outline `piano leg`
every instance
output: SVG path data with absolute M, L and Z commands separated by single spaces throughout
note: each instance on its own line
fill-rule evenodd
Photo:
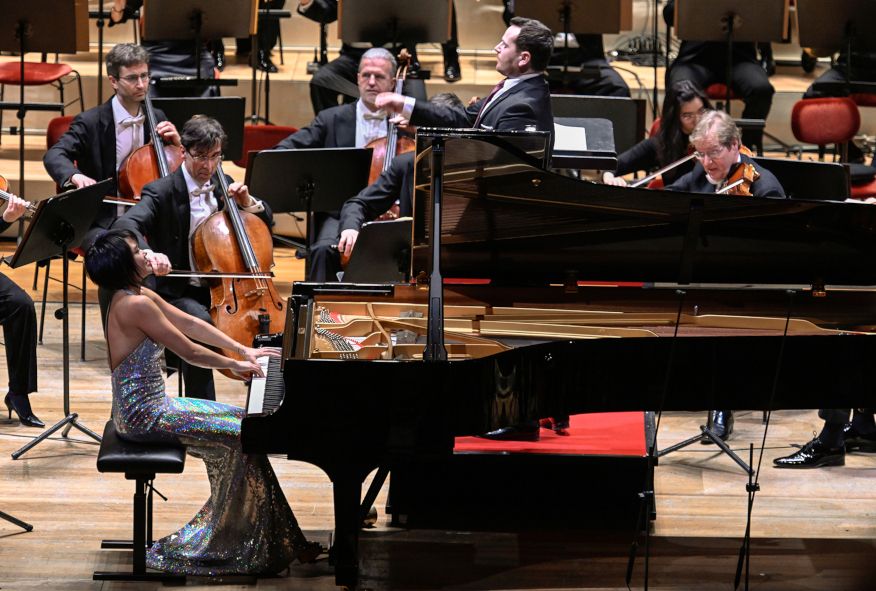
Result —
M 333 479 L 333 492 L 335 516 L 335 534 L 331 552 L 336 574 L 336 585 L 350 589 L 354 589 L 357 583 L 359 567 L 358 545 L 359 531 L 361 524 L 360 513 L 361 491 L 362 479 L 343 477 L 338 479 Z

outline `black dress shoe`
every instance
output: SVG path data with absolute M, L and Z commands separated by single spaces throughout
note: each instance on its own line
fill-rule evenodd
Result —
M 487 439 L 503 441 L 538 441 L 540 436 L 538 421 L 534 421 L 509 427 L 501 428 L 478 436 Z
M 729 410 L 717 410 L 715 411 L 710 411 L 707 422 L 707 428 L 717 437 L 724 441 L 728 439 L 732 433 L 734 422 L 733 412 Z M 709 439 L 705 438 L 700 443 L 707 444 L 713 443 Z
M 867 453 L 876 453 L 876 432 L 867 434 L 861 434 L 850 422 L 843 427 L 843 434 L 845 446 L 845 451 L 850 452 L 857 451 Z
M 842 466 L 845 462 L 845 450 L 843 446 L 831 448 L 827 447 L 817 436 L 795 453 L 785 457 L 775 459 L 773 462 L 776 468 L 814 468 L 828 466 Z
M 267 53 L 263 50 L 259 50 L 258 55 L 258 69 L 270 73 L 278 73 L 278 68 L 272 61 Z
M 34 414 L 29 403 L 29 399 L 27 395 L 14 395 L 10 392 L 4 397 L 4 402 L 8 410 L 10 420 L 13 410 L 19 418 L 20 424 L 30 427 L 40 428 L 44 428 L 45 424 Z
M 461 70 L 458 62 L 453 63 L 445 63 L 444 70 L 444 77 L 445 81 L 450 82 L 455 82 L 461 79 Z

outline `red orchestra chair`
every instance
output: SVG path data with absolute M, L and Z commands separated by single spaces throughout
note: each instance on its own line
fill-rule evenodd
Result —
M 823 160 L 827 144 L 834 144 L 840 154 L 840 161 L 847 161 L 848 142 L 852 140 L 860 127 L 861 120 L 859 109 L 852 99 L 845 97 L 829 97 L 797 100 L 792 109 L 791 118 L 792 132 L 798 141 L 817 145 L 819 149 L 819 160 Z
M 242 157 L 233 163 L 243 168 L 248 169 L 250 164 L 249 159 L 249 152 L 254 151 L 259 151 L 271 148 L 290 135 L 298 131 L 297 127 L 274 125 L 250 125 L 244 127 L 243 144 Z
M 63 116 L 67 107 L 78 101 L 80 105 L 80 111 L 84 111 L 84 100 L 81 75 L 68 64 L 64 63 L 33 62 L 25 61 L 24 66 L 24 75 L 23 86 L 32 86 L 51 85 L 58 89 L 61 103 L 60 111 Z M 0 62 L 0 102 L 5 100 L 5 89 L 7 85 L 18 86 L 22 84 L 21 71 L 21 65 L 19 61 Z M 65 85 L 77 81 L 79 94 L 78 98 L 70 101 L 65 101 Z M 0 139 L 2 139 L 2 119 L 3 111 L 0 109 Z

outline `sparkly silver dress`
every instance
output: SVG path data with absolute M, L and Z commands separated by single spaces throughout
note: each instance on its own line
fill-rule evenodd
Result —
M 167 572 L 205 576 L 229 574 L 272 574 L 284 570 L 307 543 L 287 502 L 266 455 L 243 454 L 240 441 L 240 427 L 244 409 L 220 403 L 192 398 L 171 398 L 166 395 L 159 361 L 163 347 L 146 338 L 112 373 L 113 417 L 117 430 L 123 438 L 140 442 L 179 442 L 186 445 L 189 455 L 203 459 L 206 465 L 211 489 L 210 498 L 192 519 L 178 531 L 155 542 L 147 555 L 147 566 Z

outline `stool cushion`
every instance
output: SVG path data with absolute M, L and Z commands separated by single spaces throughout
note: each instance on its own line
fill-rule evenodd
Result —
M 167 444 L 151 444 L 130 442 L 122 439 L 116 431 L 113 421 L 111 420 L 106 423 L 97 461 L 98 472 L 116 472 L 128 475 L 143 475 L 161 473 L 182 473 L 184 468 L 186 452 L 184 446 Z
M 68 64 L 62 63 L 25 62 L 25 72 L 24 85 L 44 85 L 55 81 L 71 73 L 73 69 Z M 20 62 L 5 62 L 0 64 L 0 84 L 20 84 L 21 77 L 20 66 Z
M 727 91 L 727 86 L 722 83 L 713 83 L 706 88 L 705 92 L 708 98 L 715 100 L 722 100 L 726 99 Z M 730 98 L 735 99 L 737 98 L 732 89 L 731 88 Z

